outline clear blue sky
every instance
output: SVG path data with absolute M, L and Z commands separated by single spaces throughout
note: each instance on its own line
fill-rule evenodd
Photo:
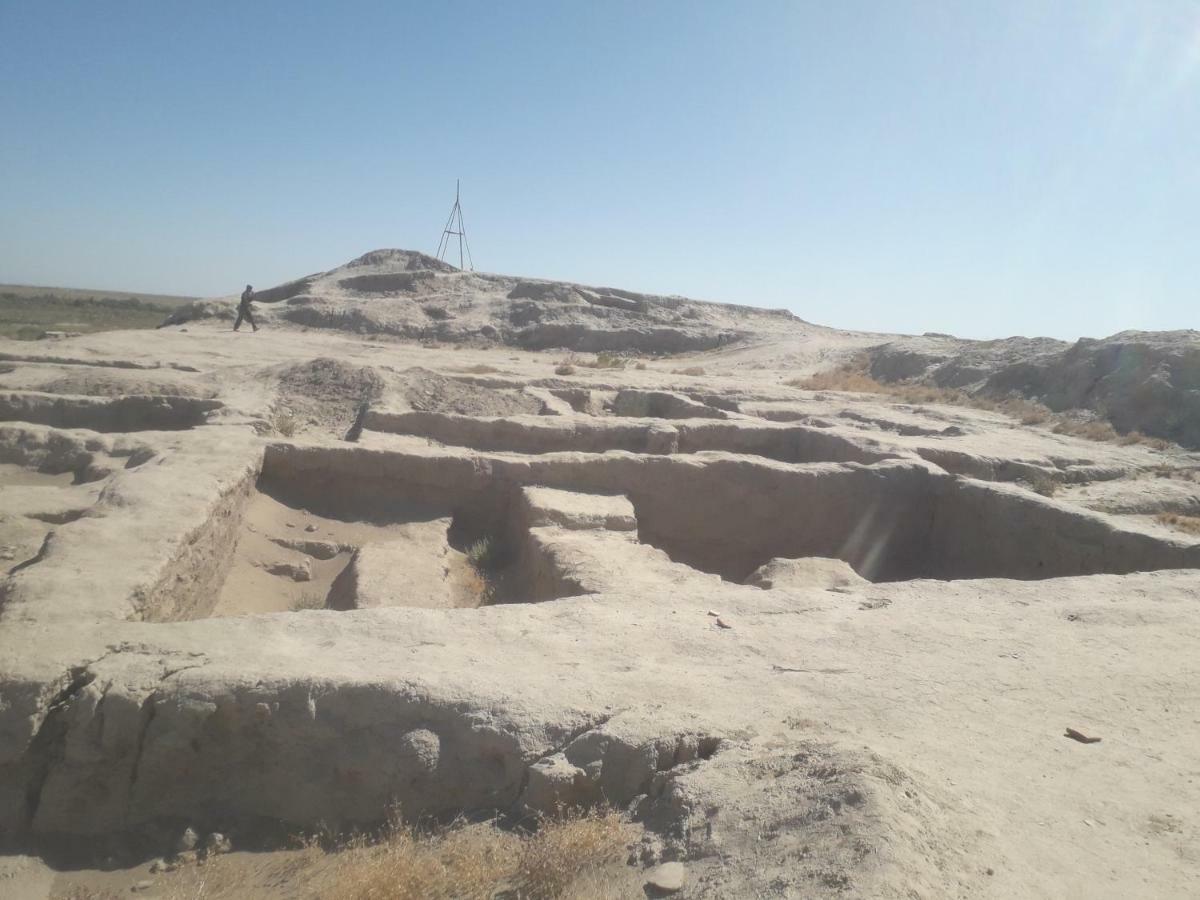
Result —
M 467 226 L 477 268 L 790 309 L 805 319 L 843 327 L 995 337 L 1021 333 L 1066 337 L 1200 325 L 1200 3 L 1143 0 L 876 2 L 321 3 L 0 2 L 0 281 L 207 295 L 232 292 L 248 281 L 262 288 L 387 245 L 433 251 L 461 175 Z

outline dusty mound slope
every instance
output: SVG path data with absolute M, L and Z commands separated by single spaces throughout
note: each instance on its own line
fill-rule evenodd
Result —
M 1081 339 L 1073 345 L 1050 339 L 1013 338 L 999 341 L 971 342 L 944 336 L 906 337 L 871 350 L 871 375 L 883 381 L 914 379 L 991 396 L 1004 396 L 1014 392 L 1039 401 L 1054 410 L 1090 409 L 1106 417 L 1120 432 L 1137 431 L 1200 447 L 1200 332 L 1190 330 L 1166 332 L 1125 331 L 1104 339 Z
M 329 272 L 314 274 L 256 294 L 267 321 L 365 334 L 382 334 L 427 341 L 492 341 L 529 349 L 560 348 L 584 351 L 619 351 L 658 354 L 710 349 L 756 335 L 802 332 L 806 326 L 786 311 L 757 309 L 567 283 L 461 271 L 421 253 L 401 250 L 376 250 Z M 169 318 L 168 324 L 180 324 L 195 318 L 231 315 L 232 298 L 224 301 L 201 301 Z

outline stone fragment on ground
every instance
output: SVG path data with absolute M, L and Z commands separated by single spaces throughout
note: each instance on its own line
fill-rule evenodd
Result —
M 646 876 L 646 886 L 658 895 L 667 895 L 676 893 L 684 888 L 686 881 L 686 870 L 683 864 L 679 862 L 666 862 L 649 871 Z

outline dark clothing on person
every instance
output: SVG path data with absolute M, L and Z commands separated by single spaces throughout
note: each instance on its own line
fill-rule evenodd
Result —
M 257 331 L 257 326 L 252 313 L 252 303 L 254 295 L 252 289 L 248 288 L 242 293 L 238 309 L 237 316 L 234 327 L 234 332 L 238 330 L 243 320 L 249 321 L 254 331 Z

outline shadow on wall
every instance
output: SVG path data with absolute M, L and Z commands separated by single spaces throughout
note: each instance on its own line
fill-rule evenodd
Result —
M 869 580 L 1000 578 L 1031 580 L 1065 576 L 1200 567 L 1200 547 L 1114 527 L 1106 518 L 1049 501 L 1016 488 L 970 481 L 903 464 L 825 468 L 790 472 L 765 469 L 739 475 L 739 464 L 721 461 L 685 475 L 666 469 L 656 491 L 629 494 L 637 510 L 640 539 L 667 552 L 673 559 L 739 583 L 761 565 L 775 558 L 829 557 L 842 559 Z M 688 483 L 672 486 L 674 478 Z

